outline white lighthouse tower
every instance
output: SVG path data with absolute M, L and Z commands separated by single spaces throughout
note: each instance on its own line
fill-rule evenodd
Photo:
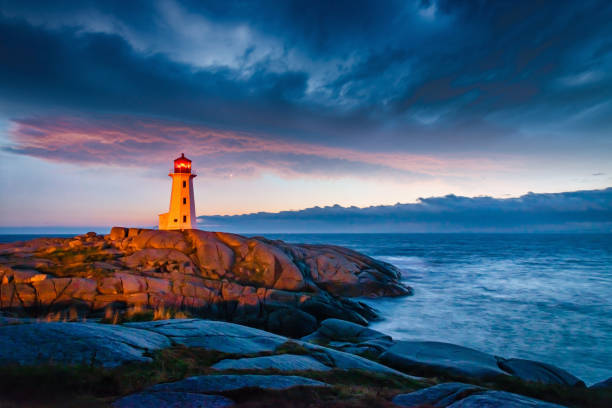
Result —
M 181 157 L 174 160 L 174 169 L 169 175 L 172 179 L 172 185 L 169 212 L 159 215 L 159 230 L 175 230 L 192 229 L 196 224 L 195 208 L 193 188 L 193 178 L 197 176 L 191 173 L 191 161 L 182 154 Z

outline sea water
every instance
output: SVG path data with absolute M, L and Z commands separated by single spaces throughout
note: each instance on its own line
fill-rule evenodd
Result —
M 579 235 L 523 234 L 265 234 L 265 236 L 292 242 L 324 243 L 346 246 L 397 266 L 401 270 L 404 283 L 414 288 L 414 295 L 409 297 L 366 300 L 368 304 L 377 309 L 383 319 L 370 326 L 398 339 L 442 341 L 470 347 L 499 356 L 523 358 L 550 363 L 565 369 L 590 384 L 612 377 L 612 235 L 583 234 Z
M 443 341 L 470 347 L 499 356 L 523 358 L 550 363 L 565 369 L 590 384 L 612 377 L 612 235 L 582 234 L 367 234 L 259 234 L 271 239 L 280 239 L 293 243 L 316 243 L 342 245 L 395 265 L 401 270 L 403 282 L 414 288 L 414 295 L 407 297 L 363 300 L 379 311 L 382 320 L 370 326 L 398 339 Z M 37 236 L 0 236 L 0 242 L 31 239 Z

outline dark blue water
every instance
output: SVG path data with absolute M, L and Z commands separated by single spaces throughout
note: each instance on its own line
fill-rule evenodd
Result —
M 365 300 L 378 309 L 384 319 L 371 326 L 400 339 L 434 340 L 460 344 L 505 357 L 518 357 L 547 362 L 564 368 L 590 384 L 612 376 L 612 235 L 486 234 L 260 234 L 272 239 L 280 239 L 290 242 L 327 243 L 345 246 L 394 264 L 402 270 L 404 282 L 415 289 L 414 296 L 395 299 Z M 0 242 L 9 240 L 8 236 L 0 236 Z M 34 238 L 21 236 L 19 240 Z
M 551 363 L 566 369 L 590 384 L 612 376 L 612 235 L 478 234 L 265 234 L 270 238 L 282 239 L 291 242 L 330 243 L 349 247 L 394 264 L 402 270 L 405 282 L 416 290 L 414 296 L 397 299 L 380 299 L 367 302 L 379 310 L 385 320 L 372 324 L 373 328 L 387 333 L 398 339 L 436 340 L 460 344 L 505 357 L 519 357 Z

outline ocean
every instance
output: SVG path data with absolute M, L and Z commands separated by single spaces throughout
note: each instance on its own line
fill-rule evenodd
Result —
M 414 288 L 414 296 L 401 298 L 364 300 L 379 311 L 383 320 L 371 324 L 372 328 L 391 335 L 394 339 L 441 341 L 470 347 L 500 356 L 531 359 L 553 364 L 567 370 L 590 384 L 612 377 L 612 234 L 366 234 L 265 234 L 266 237 L 292 242 L 325 243 L 346 246 L 397 266 L 402 272 L 404 282 Z
M 414 296 L 391 299 L 363 299 L 378 311 L 383 319 L 370 326 L 398 339 L 443 341 L 470 347 L 496 355 L 530 359 L 550 363 L 565 369 L 590 384 L 612 377 L 612 234 L 291 234 L 259 234 L 271 239 L 280 239 L 293 243 L 316 243 L 342 245 L 395 265 L 402 271 L 403 281 L 414 288 Z M 0 242 L 30 239 L 36 236 L 0 236 Z

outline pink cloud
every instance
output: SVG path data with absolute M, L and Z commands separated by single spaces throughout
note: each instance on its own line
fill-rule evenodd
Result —
M 310 173 L 326 174 L 332 166 L 336 172 L 350 173 L 360 167 L 385 171 L 434 176 L 455 176 L 471 172 L 501 170 L 508 165 L 488 158 L 477 157 L 462 159 L 400 152 L 370 152 L 347 148 L 300 142 L 280 140 L 265 136 L 210 128 L 204 126 L 154 119 L 145 119 L 120 116 L 90 118 L 72 117 L 42 117 L 14 120 L 10 133 L 13 144 L 5 149 L 10 151 L 54 161 L 148 167 L 168 164 L 179 152 L 185 152 L 199 169 L 214 173 L 251 174 L 258 171 L 270 170 L 289 176 L 302 175 Z

